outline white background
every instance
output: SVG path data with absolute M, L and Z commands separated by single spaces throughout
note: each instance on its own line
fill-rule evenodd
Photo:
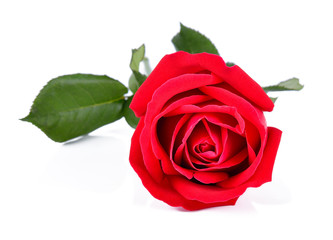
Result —
M 63 239 L 253 239 L 332 239 L 332 182 L 333 161 L 332 152 L 332 70 L 333 62 L 332 7 L 329 1 L 255 1 L 180 1 L 69 1 L 18 1 L 0 0 L 0 110 L 0 239 L 6 240 L 15 239 Z M 215 208 L 192 212 L 170 207 L 150 196 L 130 166 L 128 160 L 130 141 L 133 130 L 122 121 L 99 129 L 87 137 L 72 143 L 62 144 L 52 142 L 38 129 L 31 124 L 17 120 L 28 114 L 32 101 L 47 81 L 60 75 L 75 73 L 106 74 L 127 84 L 130 71 L 128 66 L 132 49 L 146 43 L 146 52 L 153 67 L 165 54 L 175 52 L 170 40 L 179 30 L 179 22 L 202 32 L 212 40 L 225 60 L 235 62 L 262 85 L 269 85 L 295 76 L 300 78 L 305 87 L 301 92 L 280 93 L 274 112 L 266 114 L 268 123 L 284 131 L 274 170 L 273 181 L 257 189 L 249 189 L 239 200 L 236 206 Z

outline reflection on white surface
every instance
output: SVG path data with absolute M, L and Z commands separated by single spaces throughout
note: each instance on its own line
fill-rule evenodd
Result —
M 289 189 L 287 185 L 279 178 L 277 178 L 270 182 L 263 185 L 259 188 L 258 189 L 252 188 L 247 190 L 247 194 L 244 197 L 255 203 L 261 204 L 274 205 L 286 204 L 290 202 L 292 198 L 291 199 L 291 194 Z
M 266 183 L 258 188 L 248 188 L 244 194 L 240 196 L 235 206 L 226 206 L 216 207 L 203 210 L 206 211 L 216 211 L 245 214 L 251 214 L 256 212 L 256 209 L 254 205 L 265 205 L 269 206 L 287 204 L 292 200 L 291 193 L 287 185 L 279 177 L 275 177 L 272 182 Z M 169 206 L 165 203 L 156 199 L 152 198 L 148 192 L 143 186 L 139 186 L 140 182 L 139 181 L 135 185 L 133 200 L 133 204 L 134 204 L 140 207 L 145 207 L 162 210 L 171 211 L 175 210 L 189 212 L 181 208 L 174 208 Z
M 126 175 L 126 164 L 128 151 L 124 145 L 128 145 L 119 138 L 111 136 L 92 136 L 88 135 L 73 142 L 66 143 L 59 147 L 58 151 L 49 161 L 47 169 L 50 180 L 55 184 L 62 184 L 76 189 L 93 191 L 98 192 L 110 192 L 121 185 Z

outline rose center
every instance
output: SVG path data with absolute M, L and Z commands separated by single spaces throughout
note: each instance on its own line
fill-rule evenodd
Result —
M 196 152 L 198 153 L 202 153 L 210 151 L 215 152 L 215 146 L 207 142 L 205 142 L 198 144 L 195 148 Z

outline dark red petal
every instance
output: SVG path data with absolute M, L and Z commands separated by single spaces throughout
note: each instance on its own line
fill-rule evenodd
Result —
M 252 105 L 247 101 L 243 98 L 231 92 L 221 88 L 219 88 L 212 86 L 204 86 L 206 87 L 201 87 L 200 90 L 212 97 L 226 104 L 226 105 L 235 107 L 240 115 L 250 121 L 258 130 L 260 134 L 263 134 L 266 130 L 266 121 L 262 111 L 261 111 Z
M 186 146 L 183 142 L 178 148 L 171 162 L 173 166 L 180 174 L 184 176 L 188 179 L 192 179 L 193 177 L 194 170 L 186 168 L 185 168 L 181 165 L 190 164 L 192 163 L 190 162 L 192 161 L 188 160 L 189 156 L 185 154 L 187 153 L 186 148 Z
M 129 159 L 131 165 L 140 178 L 142 182 L 146 189 L 150 192 L 152 196 L 172 206 L 177 207 L 182 207 L 188 210 L 197 210 L 209 207 L 219 206 L 226 205 L 234 205 L 237 199 L 224 203 L 205 204 L 198 201 L 192 201 L 186 199 L 173 189 L 173 188 L 170 184 L 168 179 L 164 178 L 162 182 L 158 183 L 151 177 L 144 164 L 141 151 L 139 138 L 145 121 L 141 119 L 132 137 L 131 144 L 130 155 Z
M 171 98 L 178 94 L 194 89 L 199 88 L 206 85 L 217 84 L 223 80 L 215 78 L 208 74 L 185 74 L 180 76 L 170 79 L 158 88 L 154 93 L 150 102 L 148 103 L 146 117 L 150 118 L 158 115 L 161 111 L 166 102 Z M 137 93 L 134 95 L 136 96 L 139 94 Z
M 208 120 L 216 125 L 217 125 L 231 129 L 240 133 L 244 131 L 245 124 L 243 119 L 241 115 L 237 111 L 235 107 L 224 106 L 212 105 L 203 106 L 201 107 L 193 105 L 183 105 L 177 108 L 172 111 L 168 112 L 165 116 L 171 116 L 188 113 L 201 113 L 206 116 L 204 117 Z
M 264 148 L 267 138 L 267 130 L 266 121 L 262 111 L 257 108 L 244 99 L 233 93 L 224 89 L 219 88 L 210 86 L 200 88 L 200 90 L 204 92 L 214 98 L 228 105 L 236 107 L 238 112 L 245 118 L 251 122 L 255 127 L 258 131 L 260 135 L 261 144 L 259 152 L 258 151 L 257 156 L 248 168 L 240 173 L 230 178 L 223 182 L 223 187 L 230 188 L 237 186 L 243 183 L 249 179 L 253 175 L 261 160 Z
M 229 130 L 228 133 L 228 138 L 224 147 L 224 149 L 222 153 L 218 162 L 218 164 L 222 163 L 230 158 L 236 154 L 241 150 L 243 149 L 246 144 L 244 137 L 243 137 L 238 134 L 234 133 L 235 132 Z
M 220 155 L 221 154 L 223 150 L 224 141 L 222 134 L 222 129 L 218 126 L 206 121 L 206 119 L 203 119 L 203 122 L 210 137 L 211 138 L 215 145 L 216 150 L 215 153 L 216 155 Z
M 135 113 L 139 118 L 145 114 L 148 103 L 150 102 L 155 91 L 168 80 L 185 74 L 192 73 L 197 73 L 206 70 L 210 71 L 216 69 L 221 69 L 222 71 L 227 68 L 222 58 L 219 56 L 212 54 L 205 53 L 195 54 L 191 54 L 184 52 L 180 51 L 178 52 L 164 56 L 149 76 L 138 90 L 135 95 L 131 103 L 130 107 Z M 185 82 L 185 84 L 190 85 L 190 83 Z M 205 85 L 210 83 L 203 82 Z
M 154 119 L 158 114 L 161 110 L 165 102 L 171 97 L 175 95 L 180 92 L 182 92 L 201 86 L 206 82 L 216 83 L 221 80 L 213 79 L 210 75 L 204 74 L 190 74 L 184 75 L 171 79 L 158 89 L 154 94 L 153 100 L 149 104 L 147 114 L 145 118 L 145 123 L 140 140 L 143 157 L 147 169 L 153 178 L 157 181 L 161 181 L 163 177 L 163 171 L 161 166 L 160 159 L 157 158 L 152 149 L 152 148 L 156 149 L 160 146 L 155 146 L 156 142 L 152 142 L 150 138 L 152 131 L 151 126 Z M 177 88 L 173 88 L 176 84 Z M 189 85 L 185 84 L 188 83 Z
M 271 127 L 268 127 L 268 137 L 266 145 L 263 156 L 261 162 L 256 170 L 255 174 L 251 177 L 248 184 L 252 187 L 258 187 L 264 183 L 267 182 L 271 181 L 273 168 L 276 156 L 280 141 L 282 133 L 279 129 Z
M 199 158 L 205 161 L 206 160 L 208 161 L 219 156 L 217 149 L 221 151 L 222 151 L 222 148 L 220 143 L 221 139 L 221 135 L 218 135 L 220 129 L 216 125 L 216 127 L 218 131 L 214 131 L 214 134 L 211 132 L 207 124 L 205 119 L 201 119 L 203 120 L 199 123 L 197 125 L 188 139 L 187 143 L 190 153 L 197 158 Z M 200 151 L 200 146 L 204 146 L 206 145 L 202 143 L 207 143 L 207 146 L 212 146 L 213 149 L 204 151 L 204 152 Z
M 206 172 L 198 171 L 194 173 L 194 178 L 201 182 L 205 184 L 211 184 L 219 182 L 224 180 L 228 178 L 228 174 L 224 172 Z
M 173 206 L 179 206 L 183 205 L 184 199 L 165 181 L 158 183 L 153 179 L 147 170 L 146 166 L 145 166 L 140 146 L 140 137 L 144 125 L 144 121 L 145 120 L 141 119 L 132 137 L 131 143 L 130 156 L 129 155 L 130 164 L 141 179 L 143 184 L 155 198 L 162 200 Z
M 240 68 L 237 66 L 227 67 L 221 57 L 213 54 L 204 53 L 192 54 L 180 51 L 173 54 L 167 55 L 163 58 L 139 89 L 135 95 L 130 106 L 138 117 L 144 115 L 148 103 L 151 99 L 155 90 L 169 79 L 188 73 L 196 73 L 204 71 L 212 72 L 221 78 L 239 92 L 246 98 L 265 111 L 272 111 L 274 104 L 260 86 Z
M 191 96 L 188 96 L 178 100 L 171 104 L 156 116 L 153 121 L 151 127 L 151 138 L 153 150 L 157 157 L 162 158 L 165 154 L 169 154 L 171 147 L 172 136 L 175 130 L 177 134 L 181 126 L 179 123 L 185 122 L 184 118 L 188 119 L 192 115 L 188 114 L 184 116 L 180 115 L 170 116 L 171 117 L 166 117 L 168 113 L 176 108 L 185 104 L 195 104 L 210 99 L 210 97 L 202 95 L 195 95 Z M 162 145 L 164 149 L 161 148 L 161 144 Z
M 222 68 L 216 70 L 218 71 L 213 71 L 217 76 L 225 81 L 242 95 L 260 108 L 264 111 L 272 111 L 274 107 L 274 104 L 261 87 L 258 83 L 257 83 L 237 65 L 232 66 L 226 69 Z
M 170 153 L 171 159 L 175 149 L 177 149 L 180 145 L 185 143 L 195 127 L 201 120 L 203 117 L 203 115 L 195 114 L 197 115 L 189 115 L 187 114 L 181 119 L 184 120 L 177 125 L 172 137 Z
M 140 139 L 141 149 L 145 166 L 148 171 L 153 178 L 158 182 L 162 181 L 164 175 L 163 171 L 161 167 L 160 161 L 154 154 L 152 150 L 151 142 L 149 138 L 145 132 L 146 127 L 144 127 L 141 134 Z
M 257 153 L 259 151 L 260 147 L 261 140 L 260 135 L 257 128 L 249 121 L 245 119 L 245 126 L 246 124 L 245 131 L 245 136 L 248 144 L 253 150 L 253 151 Z
M 249 159 L 250 164 L 247 168 L 238 174 L 229 178 L 221 183 L 220 186 L 224 188 L 233 188 L 238 186 L 246 182 L 247 181 L 254 175 L 257 168 L 260 165 L 265 148 L 266 150 L 267 133 L 268 135 L 267 131 L 263 139 L 261 141 L 261 147 L 256 157 L 255 158 L 254 153 L 250 146 L 248 144 L 247 148 L 250 160 Z
M 171 142 L 173 133 L 177 125 L 181 119 L 182 119 L 183 115 L 176 115 L 178 116 L 168 117 L 169 118 L 161 117 L 156 117 L 153 122 L 152 127 L 151 135 L 151 139 L 153 147 L 153 150 L 155 154 L 159 159 L 161 155 L 163 155 L 169 153 L 171 148 Z
M 257 187 L 266 182 L 271 180 L 271 176 L 274 163 L 281 136 L 281 131 L 275 128 L 269 127 L 268 130 L 268 137 L 266 146 L 265 151 L 260 164 L 256 170 L 255 174 L 246 182 L 229 189 L 221 188 L 217 186 L 213 186 L 207 185 L 197 184 L 181 177 L 170 177 L 170 181 L 172 185 L 180 194 L 188 199 L 195 200 L 208 203 L 221 201 L 225 201 L 229 198 L 237 197 L 244 193 L 248 187 Z
M 245 186 L 240 186 L 236 188 L 230 189 L 224 189 L 217 186 L 208 185 L 200 184 L 195 183 L 183 177 L 177 176 L 169 176 L 170 182 L 177 192 L 178 192 L 187 199 L 200 201 L 201 202 L 207 203 L 222 202 L 230 200 L 240 196 L 240 195 L 244 193 L 247 187 Z
M 204 203 L 199 201 L 192 200 L 188 200 L 184 201 L 183 205 L 181 206 L 185 209 L 191 211 L 199 210 L 212 207 L 227 206 L 231 205 L 235 205 L 235 204 L 238 199 L 238 197 L 234 198 L 227 201 L 221 202 L 208 203 Z
M 221 80 L 213 79 L 210 75 L 204 74 L 187 74 L 171 79 L 158 89 L 154 94 L 152 101 L 148 105 L 148 109 L 147 113 L 145 117 L 145 123 L 144 127 L 142 131 L 141 144 L 142 151 L 144 156 L 144 160 L 146 163 L 147 169 L 156 180 L 161 180 L 163 173 L 160 162 L 157 158 L 152 151 L 152 143 L 150 138 L 152 133 L 152 128 L 151 130 L 152 123 L 155 118 L 160 112 L 164 105 L 167 100 L 178 93 L 197 88 L 206 84 L 215 84 Z M 173 87 L 177 85 L 177 88 Z M 155 144 L 153 147 L 155 148 Z
M 246 147 L 244 148 L 236 154 L 230 158 L 220 164 L 220 169 L 227 169 L 239 164 L 247 158 L 248 154 L 247 148 Z
M 157 199 L 163 201 L 171 206 L 178 207 L 182 207 L 188 210 L 197 210 L 212 207 L 222 206 L 229 205 L 233 205 L 237 202 L 237 198 L 232 199 L 228 201 L 208 204 L 197 201 L 194 201 L 186 199 L 173 189 L 167 178 L 164 178 L 162 182 L 156 183 L 150 175 L 145 167 L 140 146 L 139 139 L 144 123 L 141 119 L 133 135 L 131 147 L 129 160 L 131 165 L 140 178 L 142 182 L 145 187 L 150 193 L 153 196 Z
M 163 172 L 169 175 L 177 175 L 178 173 L 174 168 L 171 163 L 171 159 L 169 154 L 171 147 L 171 141 L 173 133 L 179 123 L 181 123 L 184 116 L 179 115 L 174 117 L 166 118 L 161 118 L 159 121 L 157 126 L 153 123 L 152 130 L 152 139 L 151 137 L 153 151 L 156 157 L 160 159 Z M 158 137 L 157 134 L 157 129 L 158 131 Z

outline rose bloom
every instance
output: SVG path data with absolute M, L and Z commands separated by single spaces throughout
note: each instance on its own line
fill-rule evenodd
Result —
M 165 56 L 138 90 L 135 95 L 130 106 L 140 120 L 132 138 L 130 154 L 130 161 L 131 165 L 141 179 L 143 184 L 154 197 L 172 206 L 180 206 L 188 210 L 196 210 L 215 206 L 234 205 L 239 197 L 249 187 L 258 187 L 264 183 L 271 181 L 273 167 L 282 132 L 274 127 L 267 127 L 263 111 L 272 111 L 274 104 L 260 86 L 245 73 L 242 69 L 237 66 L 228 67 L 220 56 L 206 53 L 194 54 L 183 52 L 177 52 Z

